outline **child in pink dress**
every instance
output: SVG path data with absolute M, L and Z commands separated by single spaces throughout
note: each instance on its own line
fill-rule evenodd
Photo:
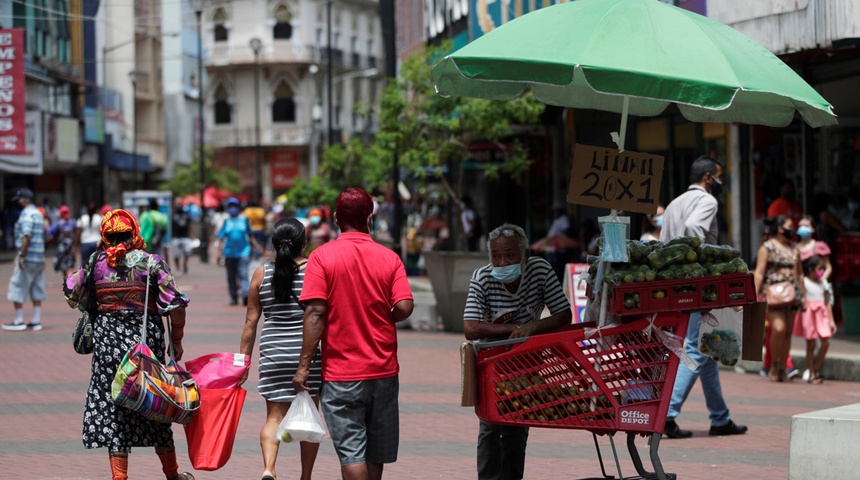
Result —
M 806 292 L 806 308 L 798 312 L 794 326 L 793 335 L 806 338 L 806 363 L 810 373 L 808 383 L 823 384 L 824 378 L 820 372 L 829 346 L 829 341 L 836 328 L 832 310 L 832 288 L 824 277 L 825 263 L 821 256 L 814 255 L 803 262 L 804 270 L 804 284 Z M 816 354 L 816 340 L 820 341 L 820 345 Z

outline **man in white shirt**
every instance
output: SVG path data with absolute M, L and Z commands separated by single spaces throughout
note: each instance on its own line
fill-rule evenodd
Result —
M 685 353 L 700 365 L 698 371 L 692 371 L 682 363 L 679 364 L 666 422 L 664 434 L 670 438 L 690 438 L 693 432 L 680 429 L 675 420 L 697 379 L 701 379 L 702 387 L 708 409 L 711 424 L 709 435 L 733 435 L 746 433 L 748 427 L 735 424 L 730 417 L 728 408 L 723 398 L 719 376 L 719 367 L 715 360 L 699 352 L 698 347 L 701 314 L 695 311 L 690 316 L 685 342 Z M 663 224 L 660 240 L 665 242 L 678 237 L 688 236 L 697 237 L 709 244 L 717 244 L 718 225 L 716 217 L 718 206 L 716 198 L 722 191 L 721 173 L 722 169 L 719 163 L 711 157 L 701 156 L 691 165 L 690 178 L 691 184 L 686 192 L 675 199 L 665 209 Z

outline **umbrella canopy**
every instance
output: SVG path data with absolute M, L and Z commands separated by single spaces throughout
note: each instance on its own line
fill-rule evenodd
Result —
M 446 57 L 432 69 L 438 93 L 496 100 L 512 100 L 531 89 L 538 100 L 553 105 L 625 113 L 625 98 L 629 103 L 629 114 L 640 116 L 657 116 L 670 104 L 676 104 L 686 119 L 698 122 L 738 122 L 776 126 L 788 126 L 797 110 L 811 127 L 837 123 L 831 105 L 781 60 L 756 42 L 730 27 L 692 12 L 654 0 L 577 0 L 540 9 L 510 21 Z

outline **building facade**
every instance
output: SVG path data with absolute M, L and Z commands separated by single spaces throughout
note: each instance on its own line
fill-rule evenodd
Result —
M 346 141 L 351 135 L 372 135 L 376 128 L 373 118 L 359 115 L 355 107 L 357 102 L 377 103 L 385 81 L 381 72 L 381 34 L 377 1 L 353 0 L 318 2 L 307 0 L 217 0 L 205 9 L 203 33 L 208 80 L 205 90 L 205 115 L 207 144 L 214 149 L 214 164 L 239 169 L 244 180 L 243 192 L 249 200 L 261 197 L 269 201 L 295 184 L 298 179 L 317 174 L 320 162 L 320 147 L 325 144 Z

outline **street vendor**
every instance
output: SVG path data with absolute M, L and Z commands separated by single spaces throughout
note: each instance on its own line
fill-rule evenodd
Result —
M 541 257 L 529 257 L 527 250 L 529 241 L 521 227 L 506 223 L 488 233 L 487 246 L 491 263 L 474 271 L 471 278 L 464 314 L 464 333 L 468 340 L 488 338 L 516 338 L 547 332 L 571 323 L 572 313 L 561 286 L 549 263 Z M 507 426 L 497 425 L 481 420 L 477 448 L 478 480 L 503 479 L 523 479 L 528 427 Z M 541 318 L 544 307 L 549 310 L 550 316 Z

